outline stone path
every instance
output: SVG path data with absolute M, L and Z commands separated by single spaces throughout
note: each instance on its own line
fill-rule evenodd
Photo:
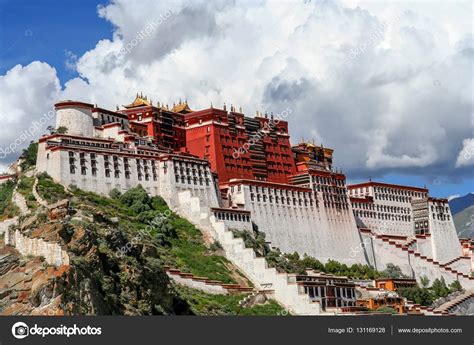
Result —
M 434 310 L 444 312 L 449 312 L 450 309 L 456 306 L 473 297 L 474 297 L 474 289 L 471 289 L 451 300 L 443 304 Z
M 36 176 L 35 181 L 33 185 L 32 192 L 32 193 L 39 204 L 45 207 L 48 207 L 48 202 L 41 197 L 37 191 L 38 179 Z

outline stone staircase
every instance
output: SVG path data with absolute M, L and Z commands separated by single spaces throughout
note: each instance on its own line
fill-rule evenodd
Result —
M 24 196 L 17 191 L 18 185 L 18 183 L 15 187 L 15 188 L 12 195 L 12 201 L 19 209 L 21 214 L 24 215 L 29 214 L 30 212 L 25 199 Z
M 414 313 L 412 312 L 418 313 L 429 316 L 440 316 L 449 315 L 449 311 L 442 311 L 438 310 L 418 304 L 412 301 L 405 299 L 405 305 L 409 311 L 409 312 Z
M 218 220 L 210 214 L 208 206 L 202 205 L 199 198 L 193 196 L 189 190 L 178 193 L 178 206 L 174 207 L 177 213 L 186 218 L 203 231 L 206 236 L 219 241 L 223 248 L 226 256 L 232 263 L 241 269 L 254 284 L 257 289 L 269 289 L 274 290 L 275 299 L 287 309 L 290 313 L 298 315 L 319 315 L 323 313 L 318 302 L 312 301 L 307 294 L 301 291 L 297 284 L 290 282 L 286 273 L 278 273 L 275 268 L 269 267 L 264 257 L 257 257 L 253 249 L 245 247 L 244 241 L 240 238 L 236 238 L 223 222 Z
M 463 265 L 463 263 L 465 267 L 468 268 L 471 266 L 471 258 L 468 256 L 460 256 L 446 263 L 440 265 L 444 267 L 449 267 L 452 269 L 460 271 L 458 270 L 460 269 L 456 269 L 456 266 Z
M 39 238 L 30 238 L 26 236 L 17 229 L 9 229 L 10 225 L 18 224 L 20 218 L 16 217 L 0 223 L 0 233 L 4 233 L 5 237 L 5 244 L 14 246 L 23 255 L 43 256 L 48 264 L 59 266 L 64 265 L 69 265 L 69 257 L 66 251 L 64 251 L 58 243 L 51 243 Z M 17 192 L 18 185 L 17 183 L 12 195 L 12 201 L 20 210 L 20 214 L 23 216 L 29 215 L 31 212 L 27 205 L 24 196 Z M 47 207 L 49 205 L 39 195 L 36 190 L 38 179 L 36 178 L 33 186 L 32 193 L 40 204 Z
M 407 256 L 411 267 L 415 273 L 415 276 L 418 278 L 424 274 L 417 272 L 417 265 L 414 263 L 422 263 L 422 266 L 429 268 L 434 272 L 438 272 L 437 276 L 440 278 L 445 277 L 447 284 L 455 280 L 459 280 L 462 286 L 466 289 L 474 288 L 474 278 L 467 274 L 454 269 L 448 265 L 439 263 L 439 262 L 427 257 L 408 247 L 379 235 L 374 234 L 372 238 L 376 241 L 381 241 L 389 247 L 389 250 L 396 251 L 403 251 Z
M 464 293 L 457 297 L 443 304 L 435 309 L 435 312 L 438 312 L 447 313 L 454 308 L 460 304 L 472 298 L 474 298 L 474 289 L 470 289 L 472 290 L 465 291 Z
M 36 176 L 32 189 L 32 193 L 35 198 L 39 204 L 47 208 L 48 206 L 48 202 L 41 197 L 37 191 L 38 179 Z
M 412 236 L 408 237 L 406 241 L 403 245 L 408 248 L 412 247 L 416 242 L 417 241 L 416 237 Z
M 193 288 L 212 294 L 221 294 L 244 293 L 250 293 L 254 291 L 253 287 L 244 286 L 237 284 L 233 284 L 225 283 L 221 281 L 217 280 L 212 280 L 208 278 L 204 277 L 197 277 L 190 273 L 181 272 L 181 270 L 172 268 L 168 266 L 163 266 L 168 276 L 174 281 L 179 284 Z

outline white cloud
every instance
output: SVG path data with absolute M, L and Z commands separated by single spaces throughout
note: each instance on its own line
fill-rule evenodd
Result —
M 17 65 L 11 69 L 4 75 L 0 77 L 0 104 L 2 104 L 2 111 L 0 114 L 0 120 L 3 124 L 0 128 L 0 168 L 4 170 L 7 165 L 16 159 L 23 149 L 28 145 L 31 140 L 34 140 L 44 133 L 46 126 L 51 123 L 51 116 L 49 116 L 49 120 L 45 121 L 45 114 L 52 110 L 52 105 L 57 99 L 60 89 L 59 81 L 56 76 L 56 70 L 52 67 L 45 63 L 35 61 L 26 66 Z
M 458 167 L 474 165 L 474 138 L 469 138 L 471 139 L 467 139 L 463 140 L 463 146 L 461 150 L 457 156 L 456 165 L 456 167 Z
M 456 195 L 452 195 L 447 198 L 449 202 L 450 201 L 454 199 L 458 198 L 461 196 L 458 194 L 454 194 Z
M 187 98 L 193 108 L 207 107 L 212 101 L 215 107 L 225 103 L 243 107 L 246 114 L 252 117 L 256 110 L 280 111 L 289 107 L 294 111 L 288 118 L 293 141 L 313 135 L 315 140 L 335 149 L 335 162 L 353 177 L 370 175 L 375 177 L 388 171 L 449 177 L 468 174 L 456 160 L 463 139 L 472 136 L 471 110 L 472 106 L 472 73 L 473 51 L 469 15 L 462 7 L 447 10 L 442 5 L 401 3 L 379 6 L 372 2 L 348 3 L 341 4 L 327 1 L 293 2 L 239 1 L 174 1 L 168 2 L 115 0 L 99 9 L 99 15 L 114 26 L 114 38 L 99 41 L 96 47 L 77 59 L 75 66 L 80 76 L 65 83 L 61 98 L 84 100 L 110 108 L 130 102 L 137 91 L 143 91 L 156 102 L 172 103 L 180 98 Z M 174 12 L 126 55 L 120 55 L 120 50 L 143 30 L 149 22 L 170 10 Z

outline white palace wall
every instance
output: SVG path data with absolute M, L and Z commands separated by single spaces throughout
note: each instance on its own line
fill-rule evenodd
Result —
M 193 196 L 199 197 L 203 205 L 210 207 L 218 207 L 217 190 L 208 163 L 200 160 L 190 159 L 170 155 L 170 160 L 161 160 L 157 158 L 140 158 L 136 155 L 116 152 L 94 152 L 97 169 L 94 176 L 92 172 L 91 157 L 90 152 L 82 151 L 84 155 L 82 159 L 77 151 L 81 148 L 75 147 L 70 150 L 46 150 L 44 142 L 39 144 L 37 167 L 37 172 L 46 172 L 57 182 L 67 186 L 75 186 L 81 189 L 103 195 L 107 195 L 114 189 L 124 192 L 131 188 L 141 185 L 152 196 L 161 196 L 170 202 L 170 208 L 178 204 L 177 195 L 179 191 L 189 190 Z M 105 164 L 107 155 L 110 168 L 109 176 L 106 175 Z M 127 179 L 125 172 L 125 159 L 128 159 L 129 174 Z M 71 173 L 70 158 L 74 159 L 75 172 Z M 138 164 L 143 175 L 141 180 L 138 176 Z M 189 168 L 179 169 L 180 161 L 183 166 L 187 164 Z M 149 179 L 145 178 L 145 168 L 149 173 Z M 82 174 L 82 165 L 87 170 Z M 196 176 L 190 171 L 195 170 Z M 113 167 L 117 163 L 117 170 Z
M 367 263 L 362 251 L 350 256 L 351 248 L 361 248 L 361 242 L 351 209 L 343 210 L 330 209 L 322 206 L 324 203 L 322 199 L 318 200 L 318 207 L 316 203 L 299 206 L 271 202 L 269 197 L 251 200 L 250 185 L 241 185 L 240 191 L 234 185 L 234 191 L 229 193 L 233 204 L 242 204 L 245 210 L 251 211 L 253 221 L 257 224 L 259 231 L 266 233 L 266 239 L 283 252 L 292 253 L 296 251 L 301 255 L 307 254 L 325 262 L 331 259 L 349 264 L 358 263 Z
M 430 224 L 430 229 L 433 252 L 432 255 L 433 259 L 441 263 L 445 263 L 461 256 L 462 254 L 462 249 L 451 217 L 449 221 L 440 221 L 430 218 L 429 220 Z

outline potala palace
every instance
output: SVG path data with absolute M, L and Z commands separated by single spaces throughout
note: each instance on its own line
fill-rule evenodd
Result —
M 369 181 L 355 185 L 346 185 L 346 175 L 332 167 L 333 149 L 303 141 L 291 146 L 286 118 L 290 110 L 277 115 L 257 113 L 255 117 L 248 117 L 233 106 L 192 111 L 185 101 L 171 106 L 155 103 L 138 93 L 134 102 L 114 111 L 103 109 L 91 104 L 75 101 L 63 101 L 56 104 L 56 128 L 67 129 L 40 138 L 36 168 L 38 172 L 46 172 L 58 183 L 106 195 L 115 188 L 121 192 L 141 184 L 151 195 L 161 195 L 172 209 L 199 227 L 207 239 L 220 242 L 227 258 L 243 271 L 257 287 L 272 287 L 278 301 L 297 314 L 320 314 L 320 306 L 288 276 L 268 267 L 264 258 L 256 256 L 252 249 L 246 248 L 242 239 L 234 237 L 230 229 L 249 230 L 255 225 L 266 234 L 266 239 L 282 251 L 310 255 L 325 263 L 330 259 L 349 264 L 362 263 L 383 271 L 389 262 L 399 266 L 405 274 L 418 280 L 423 276 L 433 279 L 444 277 L 446 284 L 458 280 L 465 289 L 474 289 L 474 280 L 471 276 L 474 262 L 471 246 L 458 238 L 447 200 L 430 197 L 428 189 Z M 342 296 L 350 300 L 352 292 L 342 289 Z

